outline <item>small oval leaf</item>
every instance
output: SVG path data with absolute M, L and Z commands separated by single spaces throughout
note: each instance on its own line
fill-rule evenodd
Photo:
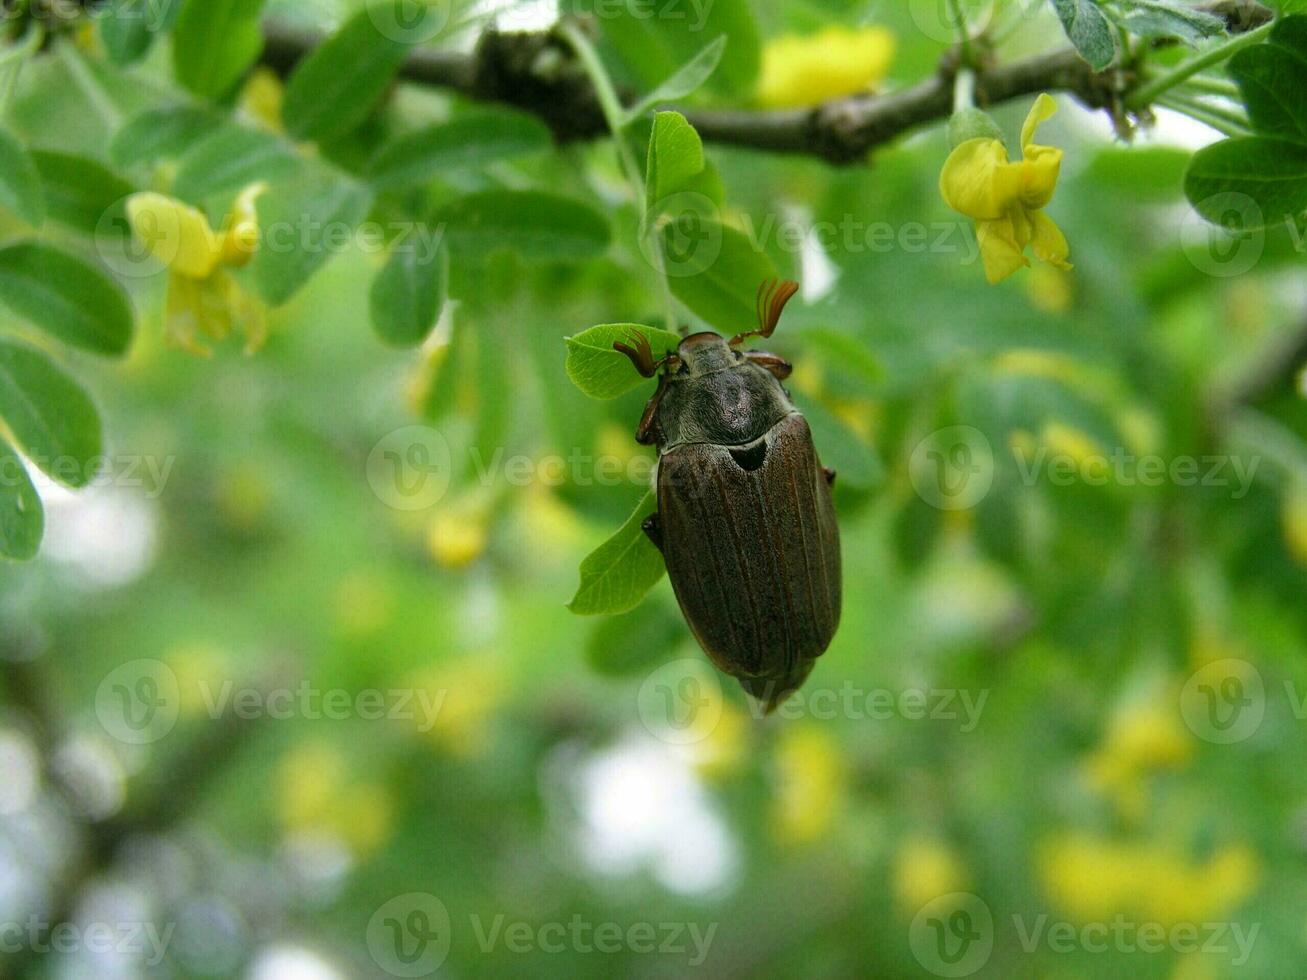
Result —
M 28 561 L 35 557 L 38 552 L 44 529 L 44 515 L 41 502 L 21 459 L 8 444 L 0 439 L 0 558 L 18 561 Z
M 574 613 L 580 615 L 612 614 L 625 612 L 635 607 L 664 574 L 665 568 L 662 556 L 643 530 L 641 524 L 655 509 L 654 495 L 651 489 L 645 495 L 627 520 L 616 533 L 583 560 L 580 567 L 580 584 L 568 607 Z
M 369 169 L 373 183 L 387 188 L 417 185 L 454 169 L 481 167 L 493 161 L 548 149 L 552 143 L 548 128 L 533 117 L 518 113 L 500 112 L 485 112 L 466 116 L 408 134 L 381 150 Z
M 201 204 L 209 197 L 237 191 L 255 182 L 279 180 L 296 172 L 301 164 L 292 149 L 281 140 L 268 133 L 233 125 L 225 126 L 192 145 L 179 160 L 172 191 L 175 196 L 194 204 Z
M 40 174 L 31 156 L 20 142 L 6 130 L 0 128 L 0 206 L 12 212 L 34 227 L 39 227 L 44 221 L 46 210 Z
M 259 21 L 264 0 L 185 0 L 173 31 L 173 64 L 176 78 L 185 88 L 202 97 L 216 100 L 230 92 L 259 55 L 263 45 Z
M 632 333 L 639 333 L 648 338 L 655 359 L 677 348 L 681 338 L 677 334 L 640 324 L 616 323 L 595 326 L 566 339 L 567 350 L 566 369 L 568 376 L 581 391 L 593 398 L 612 399 L 647 382 L 634 367 L 629 358 L 613 347 L 614 342 L 630 343 Z
M 121 238 L 128 233 L 125 217 L 125 199 L 135 191 L 134 186 L 93 159 L 71 154 L 38 150 L 31 155 L 43 183 L 47 214 L 54 220 L 90 235 L 100 234 Z
M 272 187 L 258 198 L 257 207 L 262 242 L 251 268 L 259 294 L 275 307 L 287 301 L 344 245 L 348 245 L 354 231 L 366 215 L 371 204 L 371 195 L 365 186 L 329 174 L 319 174 L 296 182 Z
M 395 347 L 413 347 L 421 343 L 435 326 L 444 304 L 448 277 L 447 252 L 428 234 L 407 237 L 396 243 L 386 264 L 374 281 L 370 295 L 370 308 L 374 328 L 383 342 Z
M 493 190 L 471 194 L 451 202 L 438 213 L 437 222 L 446 225 L 448 243 L 451 251 L 471 256 L 483 256 L 502 248 L 512 249 L 525 259 L 537 261 L 580 261 L 602 254 L 609 242 L 609 228 L 605 217 L 584 202 L 541 192 Z
M 219 125 L 220 117 L 213 111 L 199 106 L 173 105 L 148 109 L 132 117 L 115 135 L 109 149 L 110 158 L 118 167 L 126 168 L 140 164 L 148 164 L 164 158 L 178 158 L 192 146 L 208 135 Z
M 769 257 L 754 248 L 748 236 L 732 227 L 708 220 L 697 218 L 689 222 L 679 221 L 669 223 L 661 229 L 669 285 L 674 295 L 708 324 L 724 334 L 752 329 L 756 316 L 755 305 L 759 284 L 777 275 Z
M 20 241 L 0 249 L 0 300 L 15 313 L 64 342 L 89 351 L 110 355 L 122 355 L 127 349 L 131 339 L 133 316 L 129 299 L 118 283 L 97 267 L 52 245 L 34 241 Z
M 287 82 L 283 107 L 283 117 L 287 130 L 298 139 L 320 141 L 343 135 L 362 123 L 379 101 L 395 77 L 408 52 L 408 46 L 378 30 L 374 13 L 364 10 L 354 15 L 340 30 L 301 61 Z
M 102 445 L 100 420 L 94 405 L 81 387 L 38 350 L 12 341 L 0 340 L 0 417 L 25 455 L 49 477 L 69 487 L 78 488 L 87 485 L 96 474 Z

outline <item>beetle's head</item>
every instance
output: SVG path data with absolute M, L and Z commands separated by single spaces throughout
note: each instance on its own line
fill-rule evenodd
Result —
M 713 373 L 734 365 L 738 359 L 736 354 L 721 335 L 711 331 L 703 331 L 684 338 L 678 346 L 677 356 L 690 375 L 695 376 Z

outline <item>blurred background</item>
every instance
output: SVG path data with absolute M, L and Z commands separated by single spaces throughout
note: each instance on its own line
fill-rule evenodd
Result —
M 369 330 L 368 290 L 385 256 L 351 243 L 271 319 L 267 347 L 248 357 L 232 342 L 199 359 L 164 344 L 162 275 L 131 282 L 138 331 L 125 360 L 65 359 L 102 411 L 109 468 L 76 494 L 41 478 L 48 529 L 37 561 L 0 567 L 0 975 L 71 977 L 706 976 L 1299 977 L 1307 957 L 1307 607 L 1307 420 L 1297 379 L 1307 328 L 1301 235 L 1290 225 L 1236 240 L 1199 220 L 1181 194 L 1189 154 L 1222 134 L 1167 110 L 1129 147 L 1107 123 L 1062 95 L 1039 141 L 1066 150 L 1052 214 L 1071 244 L 1071 273 L 1037 265 L 994 287 L 985 283 L 971 227 L 940 200 L 938 174 L 949 147 L 937 124 L 849 166 L 712 145 L 731 219 L 803 285 L 771 346 L 796 364 L 791 387 L 838 479 L 845 581 L 843 626 L 801 692 L 769 718 L 705 663 L 664 580 L 633 613 L 593 619 L 568 612 L 580 560 L 626 519 L 649 477 L 632 433 L 649 390 L 592 402 L 568 382 L 563 338 L 599 322 L 658 322 L 657 296 L 609 143 L 580 143 L 437 182 L 433 195 L 497 187 L 558 187 L 611 215 L 614 242 L 602 258 L 566 265 L 497 254 L 453 269 L 442 323 L 419 351 L 389 350 Z M 33 146 L 98 157 L 126 117 L 170 97 L 166 43 L 129 71 L 96 66 L 91 36 L 85 59 L 40 56 L 21 75 L 6 121 Z M 757 4 L 764 39 L 835 24 L 883 26 L 888 54 L 879 88 L 925 78 L 952 42 L 930 4 Z M 468 111 L 457 96 L 401 85 L 356 140 Z M 1050 9 L 998 4 L 996 17 L 1016 13 L 1001 59 L 1065 43 Z M 329 31 L 353 9 L 345 0 L 276 0 L 266 14 Z M 235 109 L 257 124 L 277 86 L 266 73 Z M 1028 98 L 994 110 L 1013 147 Z M 497 11 L 539 27 L 534 4 Z

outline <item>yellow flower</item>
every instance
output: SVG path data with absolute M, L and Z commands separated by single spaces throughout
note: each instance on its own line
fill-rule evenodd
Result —
M 282 116 L 282 107 L 284 99 L 284 87 L 279 77 L 267 67 L 260 67 L 251 73 L 243 88 L 240 97 L 240 107 L 243 112 L 267 130 L 277 133 L 283 133 Z
M 764 48 L 762 68 L 757 91 L 759 104 L 769 107 L 801 107 L 867 90 L 884 77 L 894 55 L 895 39 L 890 31 L 882 27 L 849 28 L 837 26 L 829 26 L 812 35 L 783 35 L 768 42 Z
M 260 234 L 254 202 L 267 186 L 258 182 L 240 193 L 221 231 L 215 231 L 202 212 L 175 199 L 153 192 L 137 193 L 127 200 L 127 212 L 134 234 L 150 254 L 170 270 L 165 312 L 165 332 L 169 341 L 194 354 L 206 356 L 212 352 L 197 340 L 201 334 L 220 341 L 238 326 L 246 337 L 246 353 L 255 353 L 266 341 L 266 313 L 262 304 L 244 291 L 228 271 L 248 264 L 258 247 Z
M 1086 834 L 1064 834 L 1046 842 L 1040 850 L 1037 862 L 1046 893 L 1062 911 L 1079 922 L 1109 921 L 1115 914 L 1134 915 L 1166 925 L 1212 921 L 1230 913 L 1254 892 L 1260 873 L 1259 861 L 1251 848 L 1239 843 L 1227 844 L 1201 861 L 1152 842 L 1116 841 Z
M 1022 160 L 1010 163 L 1005 145 L 997 139 L 982 136 L 961 142 L 947 158 L 940 176 L 940 193 L 950 207 L 975 221 L 977 238 L 989 283 L 996 283 L 1029 263 L 1023 252 L 1028 245 L 1038 258 L 1062 270 L 1070 269 L 1066 239 L 1053 221 L 1041 209 L 1051 201 L 1060 169 L 1062 150 L 1033 143 L 1036 127 L 1056 112 L 1056 102 L 1047 94 L 1039 95 L 1025 121 L 1021 132 Z
M 903 841 L 894 859 L 893 872 L 894 893 L 901 909 L 910 915 L 939 896 L 966 890 L 969 886 L 969 878 L 961 858 L 947 843 L 934 836 L 914 834 Z
M 783 729 L 775 751 L 778 785 L 773 801 L 772 823 L 775 835 L 782 842 L 794 844 L 808 843 L 822 838 L 835 823 L 843 804 L 847 777 L 844 758 L 839 743 L 826 728 L 810 724 L 796 724 Z

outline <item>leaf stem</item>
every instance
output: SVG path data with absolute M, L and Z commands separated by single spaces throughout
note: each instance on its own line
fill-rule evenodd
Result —
M 1206 103 L 1194 98 L 1186 98 L 1179 93 L 1169 93 L 1157 99 L 1157 104 L 1190 117 L 1231 137 L 1247 135 L 1250 131 L 1247 119 L 1228 109 Z
M 604 65 L 589 40 L 575 23 L 563 20 L 558 29 L 561 35 L 572 47 L 590 79 L 615 145 L 621 166 L 630 185 L 637 206 L 643 210 L 645 194 L 644 180 L 635 157 L 623 133 L 628 118 Z M 655 269 L 663 304 L 667 329 L 672 333 L 678 332 L 675 302 L 669 286 L 661 240 L 654 230 L 646 228 L 646 222 L 641 219 L 641 233 L 647 235 L 647 252 Z
M 958 35 L 962 63 L 965 67 L 973 65 L 973 54 L 969 28 L 966 16 L 963 9 L 961 0 L 949 0 L 949 5 L 953 14 L 954 26 Z
M 975 104 L 975 92 L 976 76 L 974 70 L 970 68 L 964 67 L 958 70 L 954 82 L 954 102 L 953 111 L 956 113 L 968 108 L 973 108 Z
M 1223 62 L 1241 48 L 1257 43 L 1268 37 L 1274 25 L 1273 21 L 1247 33 L 1229 39 L 1185 61 L 1136 89 L 1126 100 L 1126 108 L 1140 109 L 1155 101 L 1164 93 L 1184 83 L 1206 68 Z

